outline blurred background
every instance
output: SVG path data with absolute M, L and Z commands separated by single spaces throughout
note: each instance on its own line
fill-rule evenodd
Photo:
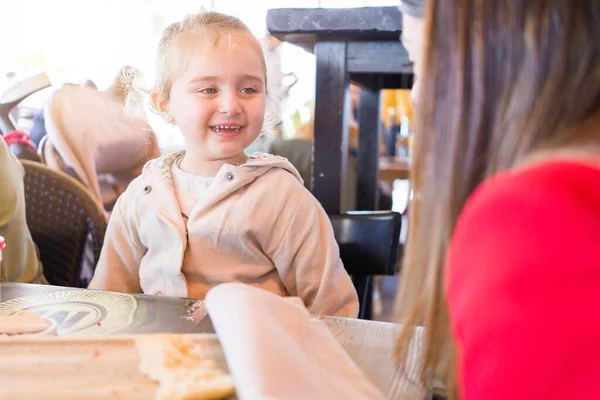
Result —
M 259 38 L 266 34 L 266 13 L 269 8 L 318 7 L 339 8 L 396 5 L 396 0 L 262 0 L 258 1 L 238 0 L 21 0 L 17 2 L 2 2 L 0 6 L 0 47 L 3 51 L 0 57 L 0 94 L 16 82 L 43 71 L 50 79 L 52 87 L 34 94 L 19 105 L 19 128 L 28 131 L 34 114 L 41 107 L 51 91 L 69 82 L 77 83 L 89 79 L 101 90 L 106 90 L 111 84 L 122 65 L 131 65 L 140 69 L 145 79 L 152 80 L 154 53 L 161 30 L 169 24 L 180 19 L 184 14 L 196 12 L 202 7 L 234 15 L 242 19 Z M 298 80 L 282 107 L 285 137 L 294 137 L 297 126 L 311 120 L 315 85 L 315 57 L 296 46 L 284 43 L 280 45 L 281 73 L 294 73 Z M 164 140 L 178 142 L 178 136 L 169 134 L 160 138 L 163 146 L 170 147 Z M 161 124 L 155 116 L 148 115 L 150 125 Z M 163 132 L 169 127 L 161 126 L 157 131 Z

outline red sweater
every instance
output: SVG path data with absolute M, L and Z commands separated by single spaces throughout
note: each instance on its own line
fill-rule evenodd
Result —
M 577 161 L 549 161 L 526 169 L 499 174 L 483 183 L 471 196 L 460 214 L 448 251 L 446 289 L 452 330 L 457 344 L 459 384 L 464 400 L 600 399 L 600 169 Z

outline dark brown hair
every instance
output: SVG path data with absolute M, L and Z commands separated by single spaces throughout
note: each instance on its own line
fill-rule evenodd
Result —
M 416 123 L 412 175 L 414 198 L 411 208 L 407 251 L 397 306 L 398 320 L 403 326 L 397 348 L 397 357 L 403 368 L 414 326 L 425 326 L 424 345 L 420 354 L 421 366 L 419 382 L 429 388 L 437 378 L 447 383 L 448 395 L 455 398 L 454 353 L 444 292 L 444 262 L 448 244 L 458 216 L 467 198 L 484 179 L 499 171 L 515 167 L 536 152 L 592 145 L 600 149 L 600 8 L 600 0 L 427 0 L 424 59 L 421 68 L 422 90 Z

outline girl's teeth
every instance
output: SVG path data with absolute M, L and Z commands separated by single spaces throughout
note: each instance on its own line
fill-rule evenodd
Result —
M 213 129 L 218 132 L 221 131 L 238 131 L 242 128 L 239 126 L 231 126 L 233 127 L 225 126 L 214 126 Z

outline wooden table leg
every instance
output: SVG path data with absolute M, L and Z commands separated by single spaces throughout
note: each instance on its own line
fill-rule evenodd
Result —
M 357 179 L 356 204 L 357 210 L 377 210 L 379 202 L 379 189 L 378 191 L 379 173 L 380 123 L 379 115 L 380 93 L 379 89 L 374 89 L 363 87 L 360 92 L 359 115 L 359 140 L 357 158 Z
M 328 214 L 339 214 L 340 210 L 341 188 L 341 183 L 345 174 L 342 165 L 347 158 L 347 133 L 349 110 L 348 79 L 346 69 L 346 42 L 316 42 L 314 49 L 317 64 L 316 73 L 316 83 L 314 129 L 313 168 L 313 193 L 320 202 Z

